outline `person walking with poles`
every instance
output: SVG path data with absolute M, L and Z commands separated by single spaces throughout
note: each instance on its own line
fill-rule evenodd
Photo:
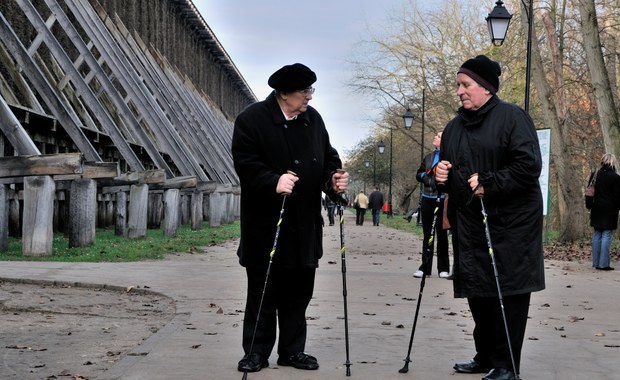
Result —
M 439 150 L 442 134 L 440 130 L 433 138 L 434 151 L 425 156 L 417 172 L 416 179 L 422 184 L 421 205 L 421 214 L 423 230 L 423 254 L 422 263 L 413 276 L 420 279 L 423 275 L 430 276 L 432 271 L 432 265 L 435 240 L 437 243 L 437 264 L 438 274 L 440 278 L 449 278 L 450 266 L 449 259 L 447 230 L 442 228 L 443 222 L 443 214 L 445 194 L 438 195 L 435 177 L 434 171 L 440 157 L 440 150 Z M 430 239 L 432 229 L 433 219 L 437 217 L 436 235 L 434 239 Z M 436 200 L 439 195 L 439 202 Z M 428 254 L 428 257 L 423 256 Z
M 460 373 L 486 373 L 484 380 L 511 380 L 519 378 L 520 362 L 528 315 L 531 293 L 545 289 L 542 237 L 543 209 L 541 190 L 538 180 L 542 166 L 541 154 L 534 124 L 528 114 L 518 106 L 501 101 L 496 94 L 499 88 L 500 64 L 483 55 L 464 61 L 456 76 L 457 94 L 462 104 L 456 116 L 444 128 L 441 144 L 441 159 L 435 170 L 435 180 L 449 195 L 448 218 L 451 226 L 454 253 L 453 284 L 455 297 L 466 297 L 475 323 L 473 334 L 477 354 L 469 361 L 455 364 L 454 369 Z
M 379 226 L 380 220 L 381 211 L 384 201 L 383 192 L 382 194 L 376 186 L 373 191 L 369 196 L 369 208 L 371 208 L 372 218 L 373 222 L 373 226 Z
M 304 64 L 296 63 L 281 68 L 270 76 L 267 84 L 274 89 L 265 100 L 252 104 L 239 114 L 235 121 L 232 142 L 232 152 L 235 169 L 239 177 L 241 188 L 240 221 L 241 237 L 237 253 L 241 265 L 245 267 L 247 276 L 247 297 L 243 325 L 242 346 L 245 354 L 236 367 L 247 376 L 247 372 L 256 372 L 269 365 L 268 361 L 278 335 L 278 365 L 307 370 L 319 369 L 318 360 L 305 352 L 307 328 L 305 313 L 313 294 L 316 268 L 323 253 L 322 240 L 321 191 L 334 199 L 347 188 L 349 174 L 340 170 L 342 164 L 337 151 L 330 145 L 328 133 L 320 114 L 308 104 L 313 97 L 316 74 Z

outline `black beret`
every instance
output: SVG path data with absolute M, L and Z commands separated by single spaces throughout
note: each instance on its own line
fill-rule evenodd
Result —
M 479 55 L 474 58 L 468 60 L 464 62 L 458 71 L 458 73 L 462 73 L 468 76 L 474 80 L 480 85 L 491 92 L 491 93 L 495 95 L 499 88 L 499 77 L 501 74 L 501 68 L 498 62 L 494 61 L 483 55 Z
M 284 66 L 271 75 L 268 80 L 268 85 L 278 91 L 294 91 L 304 89 L 310 87 L 317 79 L 316 74 L 306 66 L 300 63 L 296 63 L 294 64 Z

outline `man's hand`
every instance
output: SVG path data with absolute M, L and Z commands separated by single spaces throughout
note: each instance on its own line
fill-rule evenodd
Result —
M 481 198 L 483 197 L 484 193 L 484 188 L 478 181 L 478 173 L 473 173 L 468 180 L 468 182 L 472 191 L 476 197 Z
M 449 171 L 452 167 L 452 164 L 448 161 L 443 160 L 439 162 L 438 162 L 435 169 L 435 179 L 438 184 L 445 184 L 448 178 Z
M 341 169 L 339 169 L 332 177 L 332 186 L 333 190 L 337 193 L 342 193 L 346 191 L 348 185 L 349 179 L 349 173 Z
M 295 184 L 299 179 L 294 173 L 290 171 L 280 176 L 276 189 L 276 193 L 281 194 L 291 194 L 293 190 Z

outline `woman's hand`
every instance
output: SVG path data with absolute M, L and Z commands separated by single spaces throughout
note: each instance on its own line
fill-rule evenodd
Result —
M 294 173 L 290 171 L 280 176 L 278 183 L 276 187 L 276 193 L 281 194 L 291 194 L 293 190 L 295 184 L 299 179 Z

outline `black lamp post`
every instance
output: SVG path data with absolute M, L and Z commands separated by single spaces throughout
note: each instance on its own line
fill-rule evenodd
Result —
M 512 16 L 503 5 L 502 1 L 498 0 L 491 13 L 489 13 L 486 19 L 492 43 L 497 46 L 501 46 L 505 38 L 510 22 Z M 529 113 L 530 82 L 531 70 L 531 52 L 532 40 L 533 18 L 533 0 L 530 0 L 527 6 L 523 0 L 521 2 L 526 10 L 528 29 L 526 55 L 526 73 L 525 92 L 524 107 L 525 111 Z
M 370 161 L 367 159 L 365 159 L 363 163 L 365 168 L 369 168 L 370 164 Z M 373 179 L 373 187 L 374 185 L 374 177 Z M 363 177 L 366 178 L 366 176 Z M 374 151 L 373 154 L 374 156 Z
M 392 154 L 393 148 L 392 150 L 393 131 L 390 127 L 390 151 L 389 174 L 389 179 L 388 202 L 388 212 L 387 216 L 390 217 L 392 216 Z M 378 145 L 378 150 L 381 155 L 385 152 L 385 143 L 381 140 Z
M 421 161 L 424 159 L 424 146 L 425 124 L 425 87 L 422 90 L 422 97 L 421 120 Z M 404 125 L 405 129 L 409 129 L 412 127 L 414 119 L 415 118 L 413 113 L 410 109 L 409 106 L 403 116 Z

